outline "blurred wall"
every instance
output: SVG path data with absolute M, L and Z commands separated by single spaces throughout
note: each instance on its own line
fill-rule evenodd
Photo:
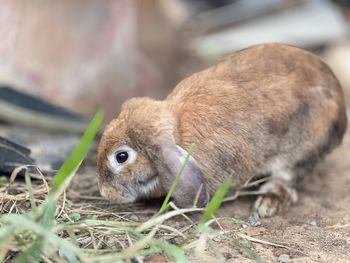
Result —
M 275 41 L 282 41 L 290 43 L 300 42 L 300 46 L 315 50 L 319 48 L 332 48 L 335 42 L 349 41 L 346 36 L 349 29 L 349 22 L 344 19 L 343 12 L 349 9 L 341 9 L 331 1 L 323 0 L 230 0 L 220 1 L 223 7 L 212 9 L 214 0 L 199 1 L 181 0 L 15 0 L 0 0 L 0 82 L 10 83 L 19 88 L 39 95 L 68 108 L 92 115 L 99 107 L 106 111 L 108 121 L 118 113 L 121 105 L 127 98 L 136 96 L 165 97 L 180 80 L 194 72 L 213 64 L 219 58 L 240 48 L 256 43 Z M 336 73 L 348 71 L 343 65 L 340 71 L 335 64 Z M 203 9 L 203 2 L 208 3 Z M 316 7 L 321 11 L 315 13 Z M 340 73 L 338 78 L 343 79 Z
M 0 46 L 0 82 L 12 84 L 19 88 L 42 96 L 59 104 L 83 113 L 93 114 L 98 107 L 106 110 L 108 120 L 118 112 L 120 105 L 126 98 L 137 95 L 157 93 L 159 86 L 159 75 L 149 61 L 138 52 L 136 39 L 137 7 L 135 0 L 30 0 L 0 0 L 0 33 L 1 37 Z

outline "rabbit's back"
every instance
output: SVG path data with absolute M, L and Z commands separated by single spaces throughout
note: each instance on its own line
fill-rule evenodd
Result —
M 311 53 L 295 47 L 281 44 L 270 44 L 256 46 L 235 53 L 213 67 L 193 75 L 178 84 L 167 100 L 177 119 L 176 139 L 178 144 L 185 148 L 195 142 L 197 146 L 194 155 L 203 171 L 210 188 L 213 192 L 224 177 L 233 175 L 235 184 L 240 184 L 256 174 L 268 172 L 274 165 L 298 165 L 321 157 L 341 142 L 346 126 L 346 119 L 343 95 L 340 85 L 328 66 Z

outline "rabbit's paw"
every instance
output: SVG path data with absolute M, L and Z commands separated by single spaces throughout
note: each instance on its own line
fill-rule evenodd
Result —
M 264 184 L 260 187 L 260 191 L 264 194 L 258 197 L 254 205 L 254 210 L 258 213 L 260 217 L 270 217 L 282 212 L 286 211 L 292 204 L 297 202 L 298 196 L 296 190 L 289 185 L 288 182 L 281 180 L 274 179 Z

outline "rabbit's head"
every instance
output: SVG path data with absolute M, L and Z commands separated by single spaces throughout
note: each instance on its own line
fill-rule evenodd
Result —
M 155 101 L 148 98 L 135 98 L 124 103 L 120 115 L 107 126 L 101 140 L 98 152 L 98 180 L 101 192 L 104 197 L 119 203 L 127 203 L 136 201 L 140 199 L 146 199 L 164 196 L 169 190 L 182 165 L 182 161 L 187 152 L 175 143 L 176 125 L 176 118 L 169 109 L 169 105 L 162 101 Z M 208 198 L 202 173 L 194 159 L 190 158 L 184 169 L 178 185 L 173 194 L 176 203 L 180 206 L 190 206 L 196 199 L 198 207 L 206 204 Z

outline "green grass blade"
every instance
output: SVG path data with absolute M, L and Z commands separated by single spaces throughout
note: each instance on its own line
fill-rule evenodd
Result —
M 46 235 L 42 235 L 37 237 L 33 244 L 17 256 L 14 261 L 16 263 L 36 262 L 40 262 L 41 256 L 45 254 L 44 249 L 46 242 Z M 44 204 L 42 206 L 44 207 L 43 212 L 41 225 L 47 232 L 51 233 L 52 229 L 55 224 L 55 209 L 56 211 L 55 200 L 51 197 L 47 197 Z M 21 215 L 24 217 L 26 216 Z
M 188 261 L 188 260 L 184 252 L 181 248 L 177 246 L 166 242 L 162 242 L 158 240 L 157 239 L 156 245 L 162 249 L 166 254 L 175 260 L 175 262 L 183 263 L 187 263 Z
M 11 234 L 12 236 L 12 233 L 14 229 L 14 227 L 12 226 L 2 225 L 0 228 L 0 244 L 2 244 Z
M 181 177 L 189 159 L 192 154 L 195 147 L 195 144 L 191 144 L 190 148 L 188 150 L 182 165 L 170 188 L 166 196 L 158 213 L 159 214 L 163 212 L 166 209 L 172 195 Z
M 55 200 L 51 197 L 47 197 L 45 201 L 45 212 L 43 215 L 42 222 L 42 226 L 47 229 L 51 230 L 55 224 L 55 217 L 56 207 Z
M 98 111 L 88 126 L 83 135 L 78 145 L 71 154 L 66 160 L 60 168 L 56 174 L 53 180 L 52 184 L 52 188 L 50 194 L 55 194 L 55 195 L 59 194 L 60 190 L 63 186 L 63 185 L 67 178 L 74 173 L 79 166 L 82 161 L 87 153 L 90 146 L 98 131 L 103 119 L 103 115 L 104 115 L 102 111 Z
M 78 145 L 64 163 L 54 177 L 51 190 L 44 203 L 37 207 L 36 206 L 30 178 L 28 173 L 25 174 L 25 179 L 29 192 L 31 204 L 33 210 L 25 215 L 10 214 L 2 217 L 1 222 L 3 225 L 0 231 L 0 239 L 4 240 L 9 237 L 15 228 L 24 228 L 24 230 L 30 230 L 36 234 L 34 242 L 15 258 L 13 262 L 39 262 L 46 254 L 45 248 L 53 248 L 60 249 L 69 262 L 77 262 L 77 254 L 81 259 L 83 256 L 79 249 L 69 242 L 59 237 L 54 230 L 55 222 L 55 213 L 56 207 L 55 202 L 57 198 L 61 193 L 69 180 L 77 169 L 86 155 L 89 148 L 98 131 L 103 119 L 103 114 L 100 110 L 91 121 L 83 135 Z
M 38 237 L 34 244 L 32 245 L 23 252 L 18 255 L 14 260 L 14 263 L 19 263 L 36 262 L 40 262 L 41 257 L 42 253 L 42 249 L 44 245 L 44 241 L 43 237 Z
M 203 209 L 201 208 L 190 208 L 186 209 L 181 209 L 175 210 L 153 217 L 147 221 L 143 223 L 135 229 L 136 231 L 140 233 L 156 225 L 162 224 L 165 221 L 176 216 L 181 215 L 186 213 L 203 211 Z
M 29 171 L 25 171 L 25 182 L 27 186 L 29 194 L 31 206 L 33 210 L 37 208 L 35 201 L 34 194 L 33 195 L 33 190 L 30 176 L 28 172 Z
M 183 250 L 183 249 L 176 245 L 168 243 L 167 241 L 162 241 L 158 239 L 153 238 L 154 235 L 158 228 L 156 226 L 150 233 L 154 232 L 153 233 L 152 235 L 148 234 L 149 235 L 145 236 L 140 233 L 136 231 L 130 231 L 131 236 L 132 235 L 144 244 L 146 243 L 150 245 L 151 248 L 158 248 L 163 251 L 176 262 L 185 263 L 189 262 L 188 261 L 188 260 Z M 147 239 L 148 239 L 147 242 L 143 241 Z
M 226 194 L 231 184 L 232 180 L 232 178 L 230 177 L 226 177 L 224 181 L 216 192 L 212 199 L 210 201 L 207 205 L 203 216 L 200 221 L 200 224 L 203 224 L 210 220 L 214 214 L 220 206 L 222 201 Z
M 30 220 L 23 215 L 14 214 L 10 214 L 3 217 L 4 223 L 18 227 L 23 227 L 30 230 L 34 232 L 38 235 L 46 238 L 47 241 L 56 247 L 61 249 L 64 255 L 65 255 L 69 262 L 77 262 L 76 253 L 77 255 L 79 249 L 74 246 L 69 242 L 63 239 L 58 236 L 37 223 Z

